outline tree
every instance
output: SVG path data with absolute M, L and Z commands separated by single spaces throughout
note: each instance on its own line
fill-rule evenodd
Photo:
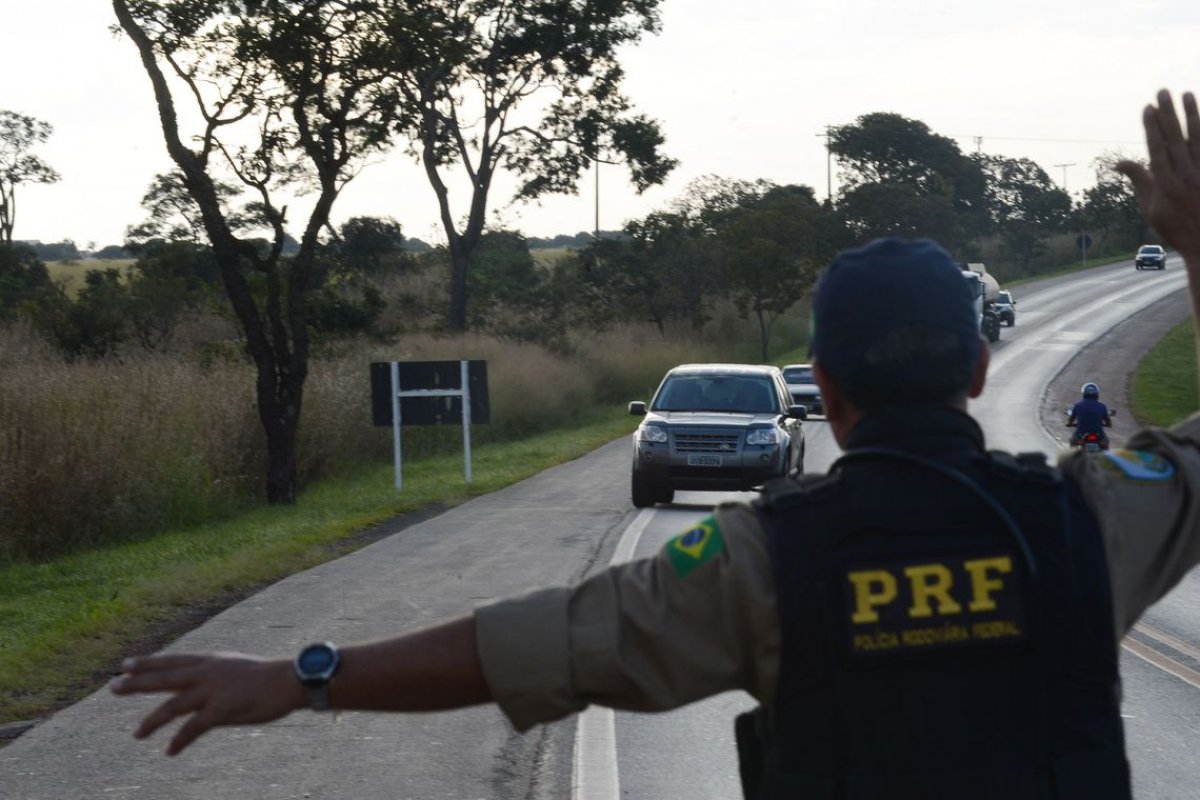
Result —
M 16 215 L 16 186 L 26 183 L 54 183 L 60 179 L 59 174 L 39 157 L 31 152 L 32 148 L 47 141 L 53 130 L 51 124 L 7 110 L 0 110 L 0 245 L 12 245 Z
M 662 182 L 676 163 L 662 154 L 663 137 L 656 122 L 630 112 L 630 104 L 621 91 L 623 73 L 618 60 L 619 49 L 658 29 L 658 0 L 426 0 L 390 5 L 387 33 L 394 46 L 389 57 L 398 78 L 402 106 L 415 112 L 402 115 L 396 127 L 422 165 L 437 198 L 452 265 L 447 327 L 458 332 L 466 328 L 471 263 L 484 231 L 490 191 L 498 170 L 509 170 L 520 178 L 514 200 L 533 200 L 548 193 L 573 193 L 584 171 L 596 162 L 625 161 L 638 191 Z M 458 168 L 468 181 L 465 218 L 460 218 L 451 197 L 449 170 Z M 541 104 L 541 114 L 532 114 L 529 107 Z
M 1128 180 L 1113 168 L 1119 157 L 1115 155 L 1106 155 L 1094 160 L 1097 179 L 1095 185 L 1084 190 L 1082 201 L 1077 212 L 1077 223 L 1081 229 L 1088 229 L 1101 234 L 1100 248 L 1107 245 L 1130 249 L 1149 239 L 1149 230 Z
M 1022 272 L 1034 258 L 1046 250 L 1045 238 L 1063 228 L 1070 216 L 1071 202 L 1068 194 L 1057 187 L 1042 168 L 1034 162 L 1025 158 L 1016 159 L 990 155 L 980 155 L 974 157 L 987 178 L 987 206 L 993 222 L 1007 251 L 1011 254 Z
M 759 327 L 762 361 L 768 361 L 771 330 L 775 322 L 810 291 L 821 267 L 833 254 L 829 237 L 820 232 L 832 223 L 831 214 L 819 204 L 810 186 L 769 186 L 759 197 L 743 199 L 739 205 L 724 212 L 716 219 L 718 247 L 727 291 L 743 318 L 754 315 Z
M 36 329 L 69 361 L 82 357 L 98 360 L 114 355 L 122 343 L 128 338 L 131 324 L 129 288 L 121 281 L 120 271 L 114 267 L 101 270 L 88 270 L 84 276 L 84 285 L 73 299 L 63 284 L 54 285 L 53 291 L 42 294 L 36 303 L 30 305 L 30 315 Z
M 9 320 L 25 305 L 50 292 L 53 287 L 49 272 L 32 247 L 19 243 L 13 244 L 0 244 L 0 323 Z
M 696 221 L 683 211 L 659 211 L 627 224 L 624 239 L 596 239 L 581 255 L 584 282 L 592 288 L 592 296 L 602 309 L 593 310 L 593 323 L 614 319 L 652 322 L 663 336 L 666 332 L 666 323 L 673 320 L 687 320 L 694 326 L 701 326 L 708 316 L 708 296 L 714 284 L 715 262 Z
M 953 140 L 934 133 L 924 123 L 892 113 L 879 112 L 861 116 L 854 124 L 836 127 L 831 130 L 830 147 L 842 170 L 843 186 L 839 203 L 846 223 L 864 239 L 890 234 L 934 237 L 951 249 L 963 249 L 987 228 L 986 181 L 978 165 L 962 153 Z
M 136 47 L 153 88 L 166 146 L 211 247 L 224 286 L 256 368 L 256 400 L 267 448 L 266 497 L 271 504 L 296 500 L 296 439 L 309 360 L 308 302 L 313 292 L 319 239 L 338 196 L 368 155 L 384 144 L 395 107 L 387 78 L 362 54 L 385 44 L 374 4 L 347 0 L 161 0 L 112 0 L 119 24 Z M 315 195 L 295 256 L 285 257 L 287 206 L 280 203 L 279 191 L 300 187 Z M 196 103 L 200 129 L 189 139 L 181 130 L 174 89 L 177 85 Z M 226 177 L 254 200 L 235 210 L 221 188 Z M 246 216 L 253 217 L 269 236 L 257 241 L 238 232 Z
M 404 268 L 411 266 L 410 259 L 404 254 L 405 238 L 400 225 L 395 219 L 374 217 L 353 217 L 340 226 L 339 233 L 334 245 L 339 259 L 350 272 L 366 275 L 377 275 L 387 271 L 396 271 L 397 266 Z

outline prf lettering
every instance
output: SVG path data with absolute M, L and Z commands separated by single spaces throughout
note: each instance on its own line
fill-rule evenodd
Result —
M 906 597 L 909 602 L 907 616 L 914 619 L 961 614 L 964 606 L 952 594 L 952 590 L 964 579 L 969 585 L 970 595 L 966 605 L 969 612 L 994 611 L 997 607 L 993 595 L 1004 588 L 1003 575 L 1012 573 L 1012 559 L 1008 555 L 963 561 L 959 572 L 940 562 L 907 566 L 897 570 L 881 568 L 852 571 L 847 574 L 854 591 L 853 624 L 877 623 L 880 618 L 878 609 L 897 601 L 902 586 L 907 589 Z

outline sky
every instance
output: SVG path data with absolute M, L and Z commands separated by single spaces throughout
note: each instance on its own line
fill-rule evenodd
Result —
M 1179 92 L 1200 88 L 1200 4 L 1192 0 L 953 0 L 662 0 L 662 31 L 625 50 L 626 91 L 638 111 L 658 119 L 666 136 L 666 152 L 681 162 L 665 184 L 637 195 L 623 167 L 607 165 L 582 180 L 578 196 L 552 196 L 531 204 L 510 204 L 512 182 L 499 182 L 493 196 L 490 223 L 538 237 L 592 230 L 598 214 L 601 229 L 613 229 L 672 203 L 691 181 L 704 175 L 810 185 L 820 199 L 838 187 L 836 165 L 829 169 L 823 131 L 872 112 L 891 112 L 924 122 L 936 133 L 956 139 L 962 150 L 1033 159 L 1074 196 L 1095 182 L 1093 159 L 1110 152 L 1144 158 L 1140 111 L 1160 87 Z M 14 238 L 55 242 L 70 238 L 82 249 L 122 243 L 126 227 L 145 218 L 140 202 L 154 175 L 170 169 L 149 83 L 131 42 L 110 32 L 115 19 L 108 0 L 0 0 L 0 108 L 48 121 L 55 129 L 49 141 L 34 150 L 63 176 L 57 184 L 20 186 Z M 386 216 L 399 220 L 406 235 L 435 243 L 443 241 L 433 194 L 420 169 L 403 155 L 394 155 L 371 164 L 347 187 L 333 211 L 335 225 L 353 216 Z

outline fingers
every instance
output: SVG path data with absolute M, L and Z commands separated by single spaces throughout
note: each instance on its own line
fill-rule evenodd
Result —
M 150 656 L 129 658 L 122 663 L 122 671 L 127 674 L 138 674 L 192 667 L 206 660 L 207 656 L 191 654 L 162 654 Z
M 1159 107 L 1156 115 L 1166 154 L 1170 158 L 1172 167 L 1176 170 L 1183 169 L 1190 165 L 1191 160 L 1187 145 L 1170 92 L 1162 89 L 1157 96 Z
M 200 736 L 212 728 L 214 723 L 201 711 L 193 715 L 183 724 L 172 738 L 166 751 L 167 755 L 172 756 L 176 755 L 192 743 Z
M 1191 92 L 1185 92 L 1182 98 L 1187 124 L 1189 150 L 1194 163 L 1200 166 L 1200 116 L 1195 95 Z
M 1148 214 L 1148 203 L 1154 191 L 1154 178 L 1144 165 L 1135 161 L 1123 160 L 1114 165 L 1115 170 L 1130 180 L 1144 216 Z
M 1159 120 L 1159 111 L 1152 105 L 1147 105 L 1143 111 L 1143 124 L 1145 132 L 1151 170 L 1158 175 L 1165 174 L 1169 168 L 1169 156 L 1163 130 Z
M 205 699 L 198 691 L 192 691 L 179 693 L 162 703 L 143 719 L 134 733 L 135 738 L 141 739 L 146 738 L 162 727 L 178 717 L 199 710 L 204 706 Z

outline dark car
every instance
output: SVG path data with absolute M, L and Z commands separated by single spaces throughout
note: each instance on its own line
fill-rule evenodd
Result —
M 1015 324 L 1015 310 L 1016 302 L 1012 297 L 1010 292 L 1006 290 L 1001 290 L 997 295 L 994 306 L 1002 324 L 1011 327 Z
M 648 408 L 642 401 L 630 402 L 629 413 L 644 417 L 633 437 L 631 496 L 633 505 L 640 508 L 673 501 L 675 489 L 711 491 L 751 490 L 774 478 L 802 473 L 805 444 L 802 423 L 807 409 L 791 402 L 781 371 L 775 366 L 732 364 L 688 364 L 673 368 L 663 378 Z
M 1148 269 L 1156 269 L 1161 270 L 1165 269 L 1166 253 L 1164 249 L 1161 245 L 1144 245 L 1139 248 L 1135 257 L 1135 266 L 1137 270 Z
M 819 389 L 814 381 L 812 364 L 803 363 L 801 364 L 792 364 L 782 367 L 782 373 L 793 403 L 805 405 L 809 413 L 823 413 L 823 405 Z

